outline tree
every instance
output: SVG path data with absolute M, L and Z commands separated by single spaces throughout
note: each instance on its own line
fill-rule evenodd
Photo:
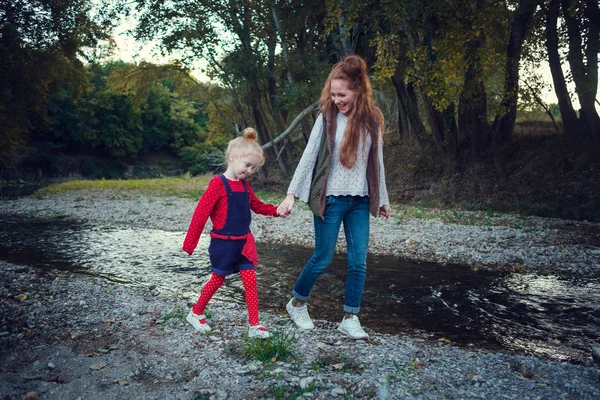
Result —
M 83 67 L 77 56 L 85 56 L 85 50 L 98 45 L 101 41 L 107 39 L 111 24 L 97 22 L 90 16 L 91 2 L 86 0 L 0 0 L 0 57 L 2 61 L 0 72 L 3 78 L 0 82 L 0 124 L 2 131 L 0 138 L 0 166 L 15 166 L 18 154 L 25 150 L 33 132 L 40 135 L 47 131 L 48 125 L 46 106 L 52 93 L 70 86 L 76 92 L 82 90 L 74 85 L 62 85 L 66 79 L 82 75 Z M 73 83 L 84 83 L 85 79 L 75 78 Z

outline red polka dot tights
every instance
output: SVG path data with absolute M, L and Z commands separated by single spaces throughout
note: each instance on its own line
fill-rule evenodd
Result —
M 245 289 L 245 297 L 248 309 L 249 321 L 250 326 L 254 326 L 259 324 L 258 301 L 258 296 L 256 275 L 254 270 L 240 270 L 240 276 Z M 226 277 L 213 273 L 211 277 L 202 290 L 197 303 L 192 307 L 193 314 L 200 315 L 204 314 L 206 306 L 215 293 L 223 284 Z

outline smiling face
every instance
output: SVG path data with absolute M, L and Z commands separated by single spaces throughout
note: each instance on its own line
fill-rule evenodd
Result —
M 330 90 L 331 101 L 336 105 L 338 109 L 344 116 L 349 117 L 351 114 L 354 108 L 357 96 L 357 92 L 352 90 L 348 88 L 348 82 L 344 79 L 331 79 Z
M 250 153 L 242 155 L 234 153 L 229 154 L 229 160 L 228 167 L 225 173 L 226 177 L 233 180 L 246 179 L 254 173 L 261 164 L 261 157 L 257 154 Z

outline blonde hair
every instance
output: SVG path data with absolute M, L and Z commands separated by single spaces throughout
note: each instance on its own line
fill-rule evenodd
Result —
M 242 132 L 242 136 L 237 137 L 229 142 L 225 155 L 225 161 L 228 162 L 230 153 L 238 156 L 255 155 L 259 156 L 260 160 L 259 167 L 263 165 L 265 161 L 262 147 L 258 142 L 258 137 L 257 132 L 255 129 L 248 127 Z

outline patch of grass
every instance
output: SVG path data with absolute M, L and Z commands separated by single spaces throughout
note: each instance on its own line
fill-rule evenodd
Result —
M 255 191 L 255 195 L 261 200 L 266 203 L 270 203 L 275 205 L 279 205 L 285 198 L 287 196 L 283 193 L 275 192 L 277 193 L 265 192 L 261 190 L 257 190 L 259 191 Z
M 314 371 L 318 372 L 326 368 L 343 372 L 354 373 L 358 373 L 363 369 L 357 361 L 344 353 L 330 352 L 321 352 L 314 362 L 312 363 L 311 367 Z
M 185 318 L 185 314 L 180 310 L 176 310 L 174 311 L 166 314 L 161 317 L 161 323 L 162 325 L 171 327 L 180 323 L 181 322 L 183 322 Z
M 147 194 L 152 194 L 197 199 L 202 195 L 211 178 L 210 176 L 192 177 L 188 175 L 177 177 L 145 179 L 113 180 L 74 180 L 50 185 L 38 190 L 35 194 L 36 198 L 41 198 L 47 195 L 68 191 L 80 190 L 97 191 L 117 191 L 121 193 L 112 197 L 115 199 L 120 199 L 127 195 L 127 192 Z
M 305 393 L 309 393 L 314 391 L 318 388 L 314 385 L 310 385 L 303 389 L 299 387 L 293 391 L 291 387 L 289 392 L 287 388 L 283 382 L 274 385 L 272 389 L 273 395 L 275 399 L 288 400 L 288 399 L 295 400 L 301 396 Z
M 260 361 L 266 362 L 285 361 L 293 357 L 294 343 L 293 337 L 290 332 L 280 331 L 274 331 L 269 339 L 256 339 L 250 338 L 244 335 L 244 342 L 241 349 L 242 353 Z

